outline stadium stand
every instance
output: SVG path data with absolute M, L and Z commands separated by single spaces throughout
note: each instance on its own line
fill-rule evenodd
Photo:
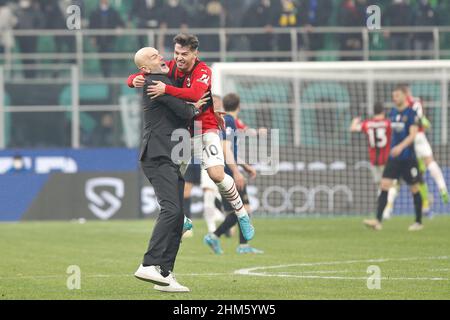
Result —
M 334 33 L 324 34 L 323 46 L 310 44 L 311 48 L 317 54 L 317 60 L 340 60 L 340 34 Z M 321 20 L 319 26 L 325 27 L 330 26 L 340 26 L 339 14 L 344 1 L 333 1 L 330 9 L 330 2 L 319 2 L 324 8 L 318 8 L 322 11 L 332 11 L 325 20 Z M 450 26 L 450 4 L 446 1 L 429 0 L 429 4 L 438 15 L 436 19 L 438 26 Z M 196 23 L 195 18 L 197 14 L 203 10 L 208 3 L 214 1 L 201 1 L 183 1 L 182 6 L 189 7 L 189 25 L 198 28 L 203 28 L 202 24 Z M 127 52 L 129 48 L 135 48 L 139 42 L 138 36 L 119 36 L 113 52 Z M 385 51 L 389 46 L 389 39 L 378 33 L 370 34 L 369 46 L 372 51 Z M 136 15 L 129 1 L 115 1 L 110 1 L 112 7 L 116 8 L 123 20 L 127 21 L 129 17 Z M 37 53 L 48 53 L 55 52 L 55 38 L 48 35 L 40 35 L 37 47 Z M 258 1 L 233 1 L 228 4 L 225 0 L 222 5 L 227 10 L 231 12 L 239 11 L 244 12 L 248 9 L 248 5 Z M 292 1 L 297 15 L 297 24 L 289 26 L 301 27 L 310 23 L 303 18 L 303 4 L 307 1 Z M 84 8 L 83 16 L 84 20 L 84 27 L 88 27 L 88 18 L 97 7 L 97 1 L 82 1 Z M 242 28 L 244 24 L 241 17 L 239 21 L 233 20 L 223 12 L 224 17 L 220 19 L 220 27 L 238 27 Z M 96 59 L 86 59 L 85 70 L 87 74 L 98 74 L 100 67 Z M 227 47 L 229 51 L 239 50 L 242 42 L 234 41 L 235 37 L 230 35 Z M 443 49 L 450 49 L 449 33 L 443 33 L 439 40 Z M 83 43 L 84 53 L 92 53 L 96 52 L 87 36 Z M 360 13 L 361 17 L 365 17 L 363 10 L 367 5 L 367 1 L 361 0 L 355 2 L 356 8 Z M 131 65 L 121 60 L 114 60 L 113 70 L 117 71 Z M 420 10 L 419 1 L 410 1 L 409 9 L 417 15 L 417 11 Z M 272 41 L 272 48 L 268 49 L 272 51 L 291 49 L 280 47 L 279 41 Z M 378 1 L 383 10 L 383 16 L 392 1 Z M 278 1 L 272 1 L 271 10 L 280 11 Z M 385 60 L 388 56 L 382 54 L 373 56 L 373 60 Z M 301 50 L 306 48 L 304 43 L 305 37 L 299 37 L 299 46 Z M 127 27 L 136 27 L 137 23 L 135 18 L 128 23 Z M 274 19 L 274 27 L 280 27 L 278 20 Z M 383 27 L 389 27 L 389 21 L 383 21 Z M 248 36 L 244 36 L 243 40 L 246 44 Z M 413 19 L 411 25 L 418 26 Z M 226 58 L 231 62 L 237 58 Z M 284 35 L 279 34 L 278 38 L 283 39 Z M 212 61 L 218 58 L 207 58 Z M 239 7 L 231 9 L 231 5 Z M 13 48 L 13 52 L 17 52 L 17 48 Z M 38 1 L 34 4 L 39 8 Z M 158 32 L 158 27 L 153 29 Z M 11 0 L 5 3 L 13 3 Z M 277 18 L 280 14 L 274 14 Z M 51 60 L 46 62 L 51 63 Z

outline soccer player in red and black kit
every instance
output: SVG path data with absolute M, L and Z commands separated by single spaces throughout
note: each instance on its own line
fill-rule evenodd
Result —
M 207 171 L 210 178 L 214 181 L 223 197 L 228 200 L 235 210 L 243 235 L 248 241 L 254 237 L 254 229 L 232 177 L 225 173 L 224 168 L 225 164 L 223 151 L 219 133 L 219 118 L 223 125 L 223 119 L 214 112 L 213 104 L 209 103 L 203 109 L 201 114 L 194 119 L 196 123 L 201 123 L 201 133 L 194 129 L 193 144 L 194 158 L 201 160 L 201 167 Z M 153 86 L 149 86 L 148 93 L 153 99 L 165 94 L 174 96 L 187 101 L 196 102 L 207 93 L 211 91 L 211 69 L 203 62 L 198 59 L 198 52 L 199 42 L 196 36 L 181 33 L 174 38 L 174 59 L 166 63 L 170 70 L 168 76 L 178 85 L 170 86 L 158 81 Z M 142 73 L 129 76 L 127 84 L 131 87 L 142 87 L 144 83 Z
M 384 167 L 388 159 L 389 155 L 391 140 L 391 124 L 389 120 L 385 118 L 385 113 L 383 103 L 376 103 L 374 107 L 374 116 L 370 119 L 361 122 L 360 118 L 353 119 L 350 130 L 353 132 L 362 132 L 368 136 L 368 147 L 370 162 L 372 166 L 372 170 L 374 181 L 377 185 L 380 183 Z
M 371 118 L 361 122 L 361 118 L 354 118 L 350 128 L 351 132 L 362 132 L 368 137 L 368 149 L 374 183 L 378 185 L 380 184 L 384 168 L 388 160 L 389 156 L 391 141 L 392 130 L 390 120 L 386 119 L 384 105 L 379 102 L 374 105 L 374 116 Z M 383 219 L 389 219 L 398 190 L 398 182 L 394 181 L 392 189 L 391 187 L 388 194 L 388 203 L 383 214 Z

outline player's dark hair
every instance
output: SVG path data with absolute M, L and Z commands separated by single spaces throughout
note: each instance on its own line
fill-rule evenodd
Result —
M 410 85 L 407 83 L 400 83 L 396 86 L 401 87 L 403 87 L 409 89 Z
M 377 115 L 384 113 L 385 109 L 384 111 L 384 104 L 381 102 L 376 102 L 374 106 L 374 114 Z
M 407 84 L 399 84 L 395 87 L 394 91 L 400 91 L 406 94 L 408 93 L 409 89 L 409 85 Z
M 183 47 L 187 47 L 192 51 L 193 51 L 197 50 L 199 46 L 199 42 L 198 38 L 194 35 L 184 33 L 180 33 L 173 38 L 173 42 L 174 44 L 178 44 Z
M 223 98 L 223 106 L 225 111 L 228 112 L 232 112 L 237 110 L 240 105 L 240 99 L 239 95 L 232 93 L 228 94 Z

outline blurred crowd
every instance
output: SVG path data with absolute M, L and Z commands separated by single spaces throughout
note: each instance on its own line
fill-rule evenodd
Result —
M 365 26 L 367 17 L 366 8 L 375 1 L 361 0 L 184 0 L 89 0 L 0 0 L 0 53 L 16 44 L 18 51 L 25 53 L 32 53 L 37 51 L 37 37 L 29 36 L 22 36 L 15 39 L 5 30 L 12 29 L 24 30 L 43 29 L 66 29 L 67 7 L 72 4 L 78 5 L 81 9 L 83 21 L 83 28 L 100 29 L 131 28 L 151 28 L 162 31 L 166 29 L 209 28 L 225 27 L 230 28 L 258 28 L 265 31 L 260 35 L 246 35 L 244 43 L 238 38 L 233 39 L 226 44 L 229 51 L 245 48 L 249 51 L 291 51 L 291 39 L 289 34 L 277 34 L 273 32 L 273 27 L 306 27 L 309 31 L 318 26 L 335 26 L 358 27 Z M 375 2 L 382 7 L 382 26 L 429 26 L 450 25 L 450 8 L 449 1 L 439 0 L 380 0 Z M 419 52 L 433 49 L 433 34 L 429 32 L 409 34 L 401 33 L 384 34 L 385 41 L 389 50 L 415 50 Z M 361 34 L 346 33 L 334 36 L 339 50 L 352 51 L 361 50 L 363 46 Z M 325 49 L 325 35 L 307 34 L 299 36 L 298 43 L 300 49 L 315 51 Z M 109 36 L 100 36 L 92 38 L 92 44 L 98 52 L 114 52 L 116 38 Z M 200 35 L 202 52 L 219 52 L 219 37 L 215 35 Z M 73 35 L 64 37 L 55 37 L 55 50 L 73 52 L 75 44 Z M 101 62 L 104 76 L 108 76 L 111 60 L 105 59 Z M 165 36 L 159 45 L 170 47 L 171 36 Z M 144 46 L 148 39 L 143 36 L 138 39 L 139 45 Z M 23 63 L 33 63 L 32 59 L 25 59 Z M 28 71 L 27 76 L 33 76 L 33 71 Z

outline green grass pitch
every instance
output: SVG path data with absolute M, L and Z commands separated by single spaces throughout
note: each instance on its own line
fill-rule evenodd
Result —
M 0 224 L 0 299 L 257 299 L 450 299 L 450 216 L 441 216 L 425 222 L 425 230 L 413 234 L 406 229 L 412 221 L 412 217 L 402 217 L 386 222 L 382 233 L 364 229 L 360 218 L 291 219 L 254 219 L 257 234 L 251 244 L 266 251 L 264 255 L 239 255 L 235 253 L 237 238 L 221 239 L 225 255 L 217 256 L 201 242 L 206 230 L 203 220 L 194 220 L 194 237 L 183 240 L 175 269 L 179 282 L 190 287 L 192 292 L 185 294 L 168 294 L 155 291 L 150 284 L 134 279 L 133 274 L 140 262 L 153 226 L 152 220 L 132 221 L 88 222 L 84 224 L 64 222 L 43 222 Z M 81 270 L 81 290 L 69 290 L 66 284 L 69 276 L 66 272 L 69 265 L 78 265 Z M 377 266 L 381 273 L 380 289 L 368 289 L 368 266 Z

